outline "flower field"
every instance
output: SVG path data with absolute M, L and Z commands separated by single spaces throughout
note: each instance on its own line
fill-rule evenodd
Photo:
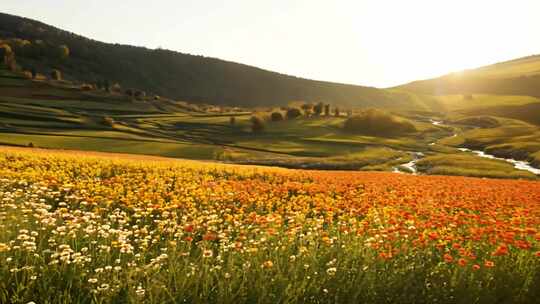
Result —
M 438 176 L 416 176 L 388 173 L 304 171 L 113 155 L 0 148 L 0 303 L 252 303 L 540 303 L 540 182 L 484 179 Z

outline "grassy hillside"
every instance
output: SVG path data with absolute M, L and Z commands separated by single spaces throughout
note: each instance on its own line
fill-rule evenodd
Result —
M 468 94 L 514 95 L 522 95 L 540 97 L 540 55 L 536 55 L 496 64 L 472 70 L 446 75 L 438 78 L 413 82 L 399 87 L 412 92 L 431 95 Z
M 133 46 L 104 43 L 61 30 L 37 21 L 0 13 L 0 38 L 9 42 L 16 54 L 16 60 L 23 69 L 34 70 L 47 76 L 53 68 L 61 70 L 65 78 L 89 83 L 108 82 L 112 84 L 118 82 L 125 88 L 133 87 L 151 93 L 178 99 L 222 105 L 261 106 L 284 105 L 293 100 L 322 101 L 343 106 L 353 106 L 404 108 L 427 108 L 426 104 L 420 104 L 407 95 L 373 88 L 309 80 L 276 73 L 245 65 L 216 59 L 159 49 L 154 50 Z M 69 55 L 64 53 L 63 46 L 67 47 Z

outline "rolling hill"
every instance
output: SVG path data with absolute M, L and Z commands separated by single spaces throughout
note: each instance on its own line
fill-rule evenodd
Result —
M 540 97 L 540 55 L 535 55 L 496 64 L 462 72 L 445 75 L 441 77 L 432 79 L 417 81 L 397 87 L 399 88 L 416 93 L 432 95 L 466 94 L 514 95 Z
M 124 88 L 133 88 L 179 100 L 185 100 L 220 105 L 246 106 L 251 107 L 285 105 L 290 101 L 301 100 L 316 102 L 322 101 L 342 106 L 352 106 L 394 108 L 405 108 L 425 110 L 433 107 L 422 100 L 413 99 L 410 95 L 396 91 L 387 91 L 374 88 L 304 79 L 268 71 L 254 67 L 212 58 L 191 55 L 163 49 L 150 49 L 125 45 L 103 43 L 62 30 L 31 19 L 0 13 L 0 40 L 11 41 L 11 45 L 15 52 L 17 63 L 25 70 L 33 70 L 48 75 L 52 69 L 60 69 L 67 80 L 91 83 L 103 82 L 120 83 Z M 69 55 L 59 55 L 59 47 L 67 46 Z

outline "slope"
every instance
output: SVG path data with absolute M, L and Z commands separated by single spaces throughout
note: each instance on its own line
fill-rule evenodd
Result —
M 540 55 L 536 55 L 517 59 L 492 65 L 462 72 L 449 74 L 438 78 L 418 81 L 403 85 L 398 88 L 416 93 L 435 95 L 462 94 L 481 94 L 504 95 L 515 95 L 540 97 Z
M 118 82 L 125 88 L 131 87 L 176 99 L 220 105 L 231 105 L 255 107 L 262 106 L 284 105 L 293 100 L 322 101 L 344 106 L 354 106 L 427 110 L 433 106 L 416 101 L 406 94 L 367 87 L 309 80 L 272 72 L 249 66 L 217 59 L 191 55 L 163 49 L 150 49 L 125 45 L 103 43 L 61 30 L 34 20 L 0 13 L 0 39 L 9 40 L 16 54 L 17 62 L 23 69 L 32 70 L 48 75 L 53 68 L 61 70 L 66 79 L 90 83 L 94 83 L 107 81 L 111 83 Z M 63 45 L 67 47 L 69 55 L 61 53 Z

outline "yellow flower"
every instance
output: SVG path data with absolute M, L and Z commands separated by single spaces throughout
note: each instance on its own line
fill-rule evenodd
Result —
M 268 269 L 273 267 L 274 265 L 272 261 L 270 260 L 265 261 L 262 265 L 262 267 Z

